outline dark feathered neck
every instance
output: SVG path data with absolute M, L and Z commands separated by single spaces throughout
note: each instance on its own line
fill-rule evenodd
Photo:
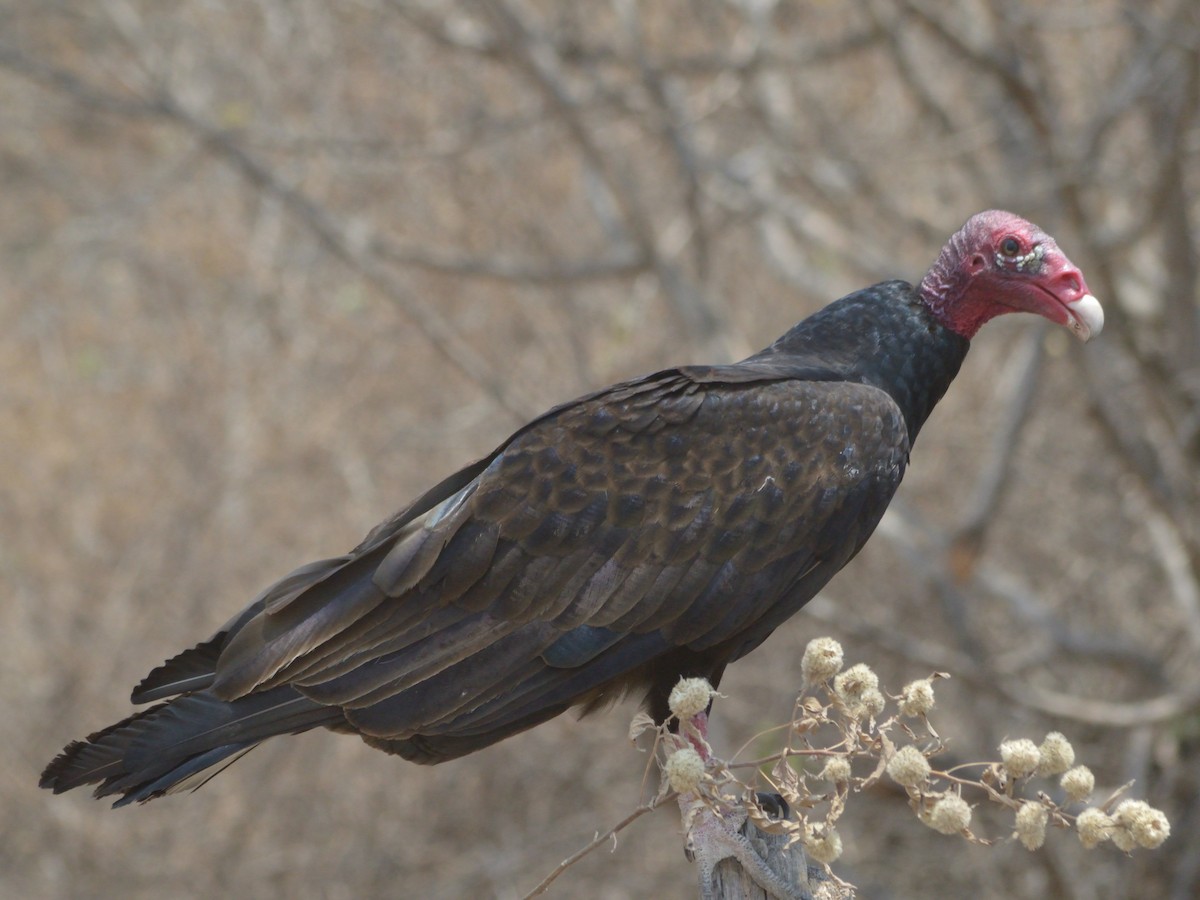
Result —
M 903 281 L 888 281 L 856 292 L 836 301 L 794 327 L 772 345 L 746 362 L 795 372 L 797 377 L 819 380 L 842 380 L 872 385 L 888 392 L 902 409 L 912 441 L 958 371 L 970 345 L 967 339 L 943 326 L 922 301 L 913 286 Z

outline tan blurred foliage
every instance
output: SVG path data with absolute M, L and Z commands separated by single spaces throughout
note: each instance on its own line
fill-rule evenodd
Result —
M 1073 836 L 1052 832 L 1043 851 L 966 846 L 913 824 L 900 794 L 855 797 L 839 828 L 847 846 L 837 870 L 871 897 L 1193 897 L 1200 888 L 1200 614 L 1197 464 L 1200 453 L 1200 16 L 1192 0 L 1154 3 L 696 0 L 421 2 L 6 0 L 0 6 L 0 684 L 4 698 L 0 894 L 7 897 L 520 897 L 567 855 L 636 807 L 645 758 L 625 743 L 628 706 L 580 724 L 567 717 L 463 761 L 423 770 L 326 732 L 269 742 L 196 794 L 113 813 L 82 793 L 56 798 L 35 788 L 38 771 L 63 743 L 128 714 L 126 690 L 163 658 L 205 636 L 267 583 L 307 559 L 339 553 L 427 484 L 489 449 L 526 415 L 595 386 L 669 364 L 736 358 L 842 293 L 884 277 L 918 278 L 950 232 L 976 210 L 1008 206 L 1045 226 L 1083 270 L 1109 315 L 1104 337 L 1086 348 L 1026 320 L 988 328 L 917 448 L 908 482 L 875 541 L 827 593 L 727 676 L 713 726 L 727 751 L 791 713 L 805 641 L 831 632 L 896 685 L 940 668 L 956 677 L 939 690 L 939 728 L 961 760 L 991 758 L 1003 737 L 1065 732 L 1096 771 L 1100 794 L 1136 776 L 1139 794 L 1170 815 L 1175 836 L 1156 854 L 1083 851 Z M 556 881 L 557 897 L 693 897 L 695 889 L 671 811 L 657 811 Z

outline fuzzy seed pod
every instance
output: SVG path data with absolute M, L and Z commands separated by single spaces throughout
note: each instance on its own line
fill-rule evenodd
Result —
M 821 637 L 812 640 L 808 643 L 802 658 L 802 674 L 805 687 L 810 687 L 828 680 L 841 670 L 844 658 L 842 646 L 835 639 L 828 637 Z
M 931 679 L 921 679 L 912 682 L 904 687 L 898 704 L 900 713 L 905 716 L 914 717 L 926 715 L 934 704 L 934 694 Z
M 866 690 L 861 699 L 861 705 L 865 712 L 871 716 L 877 716 L 882 712 L 886 705 L 886 699 L 882 692 L 877 689 Z
M 928 761 L 922 752 L 914 745 L 908 745 L 897 751 L 889 761 L 886 768 L 887 774 L 899 784 L 905 787 L 915 787 L 923 783 L 928 777 L 931 771 Z
M 842 757 L 831 757 L 827 761 L 820 775 L 822 779 L 837 784 L 842 784 L 849 781 L 852 773 L 850 762 Z
M 705 772 L 705 764 L 697 751 L 689 747 L 678 750 L 667 758 L 664 768 L 665 773 L 672 789 L 680 793 L 688 793 L 694 791 L 703 779 Z
M 1113 839 L 1116 844 L 1118 832 L 1127 832 L 1137 846 L 1149 849 L 1156 849 L 1170 836 L 1170 825 L 1164 813 L 1139 800 L 1125 800 L 1118 805 L 1113 815 L 1117 827 L 1114 831 Z
M 1080 765 L 1070 769 L 1061 776 L 1060 784 L 1070 801 L 1077 802 L 1084 800 L 1091 795 L 1095 785 L 1094 775 L 1088 767 Z
M 1035 774 L 1042 776 L 1060 775 L 1067 771 L 1074 764 L 1075 754 L 1073 747 L 1065 736 L 1058 732 L 1050 732 L 1046 736 L 1039 748 L 1040 761 Z
M 878 677 L 865 663 L 859 663 L 838 674 L 834 680 L 834 690 L 841 698 L 857 700 L 870 690 L 878 690 Z
M 1085 848 L 1090 849 L 1107 840 L 1111 837 L 1114 825 L 1113 819 L 1098 808 L 1093 807 L 1083 810 L 1076 819 L 1076 828 L 1081 842 Z
M 805 850 L 809 858 L 819 863 L 828 864 L 832 863 L 842 854 L 843 848 L 842 841 L 837 831 L 828 825 L 822 825 L 809 831 L 805 839 Z
M 715 693 L 710 683 L 704 678 L 681 678 L 669 694 L 668 703 L 670 711 L 681 721 L 687 720 L 706 710 L 713 695 Z
M 1027 801 L 1021 805 L 1016 815 L 1016 836 L 1027 849 L 1031 851 L 1039 849 L 1044 844 L 1049 813 L 1046 807 L 1037 802 Z
M 865 664 L 860 663 L 853 666 L 834 677 L 833 691 L 851 717 L 861 719 L 881 712 L 886 702 L 878 687 L 878 676 Z
M 1133 835 L 1127 828 L 1114 824 L 1110 834 L 1110 839 L 1117 848 L 1122 851 L 1128 853 L 1137 847 L 1137 842 Z
M 1038 747 L 1029 739 L 1017 739 L 1003 742 L 999 748 L 1004 766 L 1011 778 L 1018 779 L 1033 774 L 1038 768 L 1040 761 L 1040 753 Z
M 971 819 L 971 807 L 961 796 L 951 794 L 938 800 L 928 814 L 927 824 L 935 830 L 943 834 L 954 834 L 960 832 L 969 826 Z

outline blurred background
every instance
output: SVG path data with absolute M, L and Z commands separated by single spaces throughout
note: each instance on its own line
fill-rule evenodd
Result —
M 564 858 L 637 807 L 646 758 L 625 739 L 632 705 L 578 723 L 568 716 L 467 759 L 425 770 L 326 732 L 268 742 L 197 793 L 114 812 L 80 792 L 56 798 L 35 788 L 38 772 L 64 743 L 128 715 L 128 689 L 164 658 L 206 636 L 264 586 L 306 560 L 340 553 L 430 483 L 489 450 L 532 413 L 596 386 L 673 364 L 732 360 L 755 350 L 834 297 L 883 278 L 919 279 L 951 232 L 978 209 L 1008 207 L 1043 225 L 1084 272 L 1109 317 L 1103 336 L 1086 347 L 1023 316 L 989 326 L 919 441 L 904 488 L 873 542 L 820 598 L 726 676 L 713 727 L 723 753 L 790 715 L 806 640 L 831 633 L 893 688 L 942 669 L 934 720 L 958 762 L 994 758 L 1000 740 L 1063 731 L 1097 775 L 1099 800 L 1124 783 L 1170 816 L 1174 835 L 1159 852 L 1083 851 L 1073 833 L 1054 831 L 1038 854 L 1008 840 L 1012 817 L 976 816 L 991 849 L 934 834 L 885 789 L 851 797 L 838 872 L 871 898 L 1194 898 L 1200 891 L 1200 333 L 1200 8 L 1194 3 L 878 0 L 339 2 L 312 0 L 3 0 L 0 4 L 0 458 L 0 895 L 7 897 L 522 897 Z M 694 897 L 673 807 L 648 815 L 555 881 L 551 897 Z

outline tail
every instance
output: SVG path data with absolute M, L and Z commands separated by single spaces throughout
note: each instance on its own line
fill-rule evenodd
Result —
M 206 690 L 181 696 L 138 713 L 83 740 L 71 743 L 44 770 L 39 785 L 59 793 L 87 784 L 99 783 L 95 797 L 122 794 L 113 807 L 199 786 L 217 772 L 208 772 L 220 763 L 228 764 L 266 738 L 280 734 L 297 733 L 346 721 L 340 709 L 315 703 L 290 687 L 284 686 L 230 701 L 221 700 Z

